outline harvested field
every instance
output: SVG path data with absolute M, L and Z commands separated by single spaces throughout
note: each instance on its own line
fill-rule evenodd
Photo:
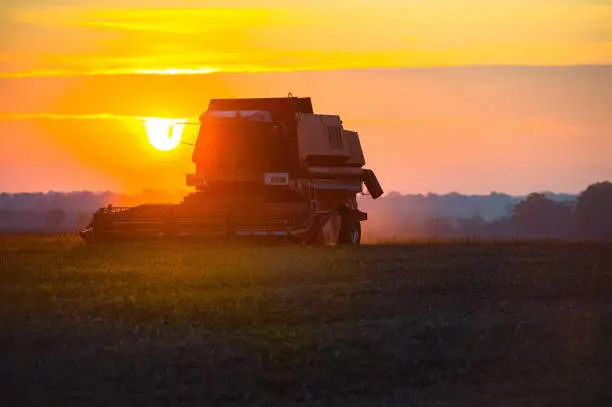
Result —
M 268 406 L 318 405 L 367 406 L 519 406 L 532 405 L 585 406 L 606 405 L 612 394 L 609 383 L 612 373 L 612 244 L 547 242 L 449 242 L 375 245 L 356 247 L 292 247 L 206 246 L 169 244 L 126 244 L 113 247 L 89 247 L 72 237 L 0 237 L 0 383 L 4 406 L 49 405 L 79 406 L 176 405 L 220 406 L 231 405 Z

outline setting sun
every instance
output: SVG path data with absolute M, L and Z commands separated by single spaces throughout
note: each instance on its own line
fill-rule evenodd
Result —
M 159 150 L 165 151 L 173 149 L 178 146 L 181 141 L 182 134 L 184 129 L 184 120 L 167 119 L 159 118 L 150 118 L 145 120 L 144 126 L 145 124 L 148 139 L 151 144 L 152 145 Z

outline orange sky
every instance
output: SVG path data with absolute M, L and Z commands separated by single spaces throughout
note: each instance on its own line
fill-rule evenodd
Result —
M 59 0 L 11 0 L 0 3 L 0 191 L 107 189 L 134 191 L 149 187 L 182 188 L 185 173 L 193 171 L 188 145 L 169 152 L 156 151 L 148 143 L 139 117 L 197 117 L 213 97 L 310 96 L 317 111 L 341 114 L 347 126 L 360 132 L 369 166 L 376 171 L 387 191 L 488 193 L 493 190 L 518 194 L 541 189 L 577 192 L 593 181 L 612 178 L 612 122 L 610 118 L 612 66 L 612 1 L 409 0 L 351 1 L 162 1 L 113 0 L 104 2 Z M 177 75 L 158 75 L 165 70 Z

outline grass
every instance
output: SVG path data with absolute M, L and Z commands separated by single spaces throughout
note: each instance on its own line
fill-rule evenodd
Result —
M 0 238 L 0 380 L 5 405 L 259 405 L 263 406 L 318 405 L 384 406 L 428 405 L 600 405 L 610 393 L 606 378 L 612 377 L 612 244 L 588 242 L 419 242 L 356 247 L 283 247 L 178 245 L 174 243 L 124 244 L 111 247 L 90 247 L 71 236 Z

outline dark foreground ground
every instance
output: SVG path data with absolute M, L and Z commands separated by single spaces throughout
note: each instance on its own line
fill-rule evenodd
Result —
M 25 238 L 0 239 L 0 386 L 2 405 L 125 406 L 187 405 L 210 406 L 239 405 L 281 406 L 306 405 L 387 406 L 604 406 L 612 401 L 612 245 L 589 243 L 470 243 L 363 246 L 359 248 L 241 247 L 120 246 L 113 248 L 87 248 L 74 238 Z

